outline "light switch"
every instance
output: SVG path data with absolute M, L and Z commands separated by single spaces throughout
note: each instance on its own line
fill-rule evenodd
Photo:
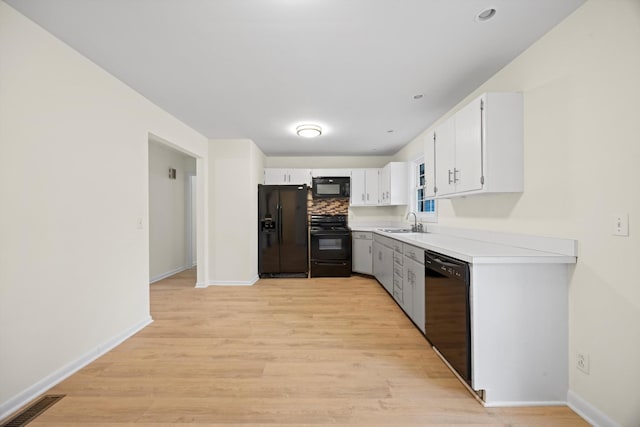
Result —
M 622 236 L 629 236 L 629 223 L 628 214 L 624 214 L 617 214 L 613 216 L 613 235 Z

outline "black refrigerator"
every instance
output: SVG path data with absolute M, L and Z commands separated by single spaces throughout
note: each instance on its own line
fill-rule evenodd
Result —
M 258 264 L 259 277 L 307 277 L 308 268 L 307 196 L 308 190 L 307 185 L 258 185 Z

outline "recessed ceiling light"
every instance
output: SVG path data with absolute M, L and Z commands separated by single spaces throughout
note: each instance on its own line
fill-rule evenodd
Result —
M 489 20 L 493 18 L 496 14 L 496 9 L 494 8 L 487 8 L 479 13 L 476 17 L 475 20 L 478 22 L 484 22 Z
M 416 100 L 423 98 L 424 95 L 422 94 L 417 94 L 412 97 Z
M 387 133 L 392 133 L 395 131 L 393 129 L 389 129 L 388 131 L 387 129 Z
M 307 138 L 311 138 L 319 136 L 322 134 L 322 129 L 320 126 L 312 124 L 303 124 L 296 127 L 296 131 L 297 135 Z

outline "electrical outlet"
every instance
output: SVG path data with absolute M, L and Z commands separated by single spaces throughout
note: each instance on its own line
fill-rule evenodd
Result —
M 577 353 L 576 366 L 579 370 L 588 375 L 589 373 L 590 366 L 589 365 L 589 355 L 585 353 Z
M 613 235 L 622 236 L 629 236 L 629 223 L 628 214 L 624 214 L 615 214 L 613 217 Z

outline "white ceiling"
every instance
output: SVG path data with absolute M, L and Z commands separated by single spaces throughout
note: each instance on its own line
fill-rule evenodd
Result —
M 268 155 L 392 155 L 584 2 L 579 0 L 19 0 L 5 1 L 158 105 L 209 138 L 250 138 Z M 325 129 L 321 138 L 303 139 L 294 134 L 295 125 L 306 122 L 318 123 Z M 498 10 L 493 20 L 476 23 L 477 14 L 490 6 Z M 425 95 L 416 101 L 415 94 Z

